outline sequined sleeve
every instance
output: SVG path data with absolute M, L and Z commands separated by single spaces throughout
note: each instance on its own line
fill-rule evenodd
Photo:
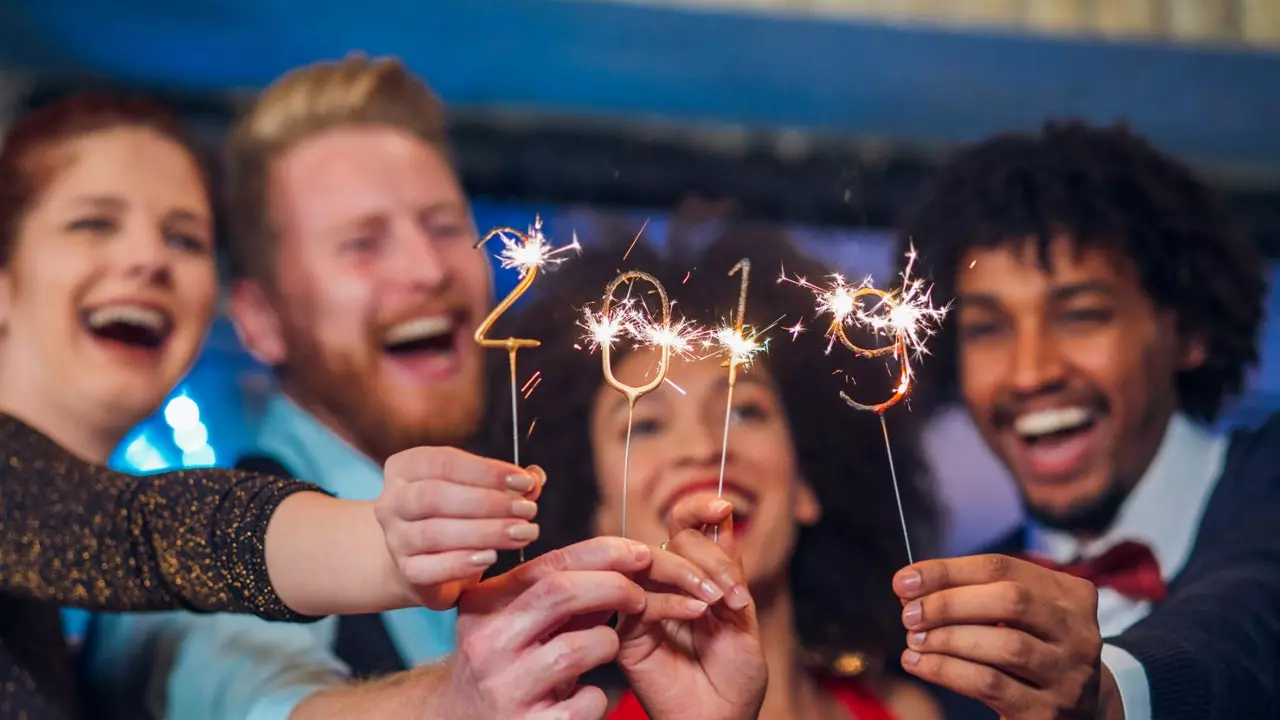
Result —
M 232 470 L 187 470 L 143 477 L 124 474 L 81 461 L 43 435 L 16 419 L 0 415 L 0 447 L 4 464 L 0 468 L 0 593 L 95 610 L 128 611 L 175 609 L 251 613 L 270 619 L 301 621 L 313 619 L 293 613 L 281 600 L 269 582 L 265 558 L 265 533 L 270 517 L 283 498 L 300 491 L 321 491 L 306 483 Z

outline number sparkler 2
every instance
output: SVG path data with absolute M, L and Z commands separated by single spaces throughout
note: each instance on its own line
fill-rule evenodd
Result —
M 502 339 L 491 339 L 486 336 L 499 317 L 503 314 L 531 287 L 540 269 L 550 264 L 557 264 L 564 260 L 554 256 L 570 249 L 580 249 L 576 236 L 570 245 L 556 249 L 552 248 L 543 234 L 541 218 L 535 216 L 535 223 L 525 234 L 508 227 L 493 229 L 478 241 L 474 248 L 479 249 L 495 236 L 502 240 L 503 248 L 498 257 L 504 269 L 517 269 L 521 278 L 516 286 L 482 321 L 475 331 L 474 340 L 480 347 L 506 349 L 509 356 L 512 421 L 513 464 L 520 466 L 518 415 L 517 354 L 519 349 L 540 347 L 541 341 L 534 339 L 510 337 Z M 520 549 L 520 561 L 524 562 L 524 549 Z
M 927 353 L 924 341 L 936 332 L 936 327 L 944 318 L 950 307 L 935 308 L 932 304 L 931 289 L 922 280 L 909 277 L 916 255 L 913 247 L 907 254 L 907 264 L 901 275 L 902 285 L 897 291 L 885 291 L 874 287 L 867 281 L 856 287 L 848 286 L 840 276 L 834 276 L 831 289 L 823 289 L 800 278 L 791 279 L 784 276 L 779 280 L 799 285 L 816 293 L 818 314 L 828 313 L 833 317 L 827 335 L 833 344 L 838 341 L 858 356 L 866 358 L 890 355 L 899 363 L 898 381 L 890 397 L 883 402 L 868 404 L 856 401 L 843 391 L 839 395 L 852 408 L 875 413 L 880 421 L 909 563 L 914 561 L 884 413 L 905 398 L 910 390 L 912 377 L 911 354 L 920 357 Z M 873 334 L 889 336 L 890 344 L 874 348 L 864 348 L 849 340 L 845 327 L 850 324 L 864 327 Z M 863 298 L 877 298 L 870 308 L 866 308 Z M 793 332 L 798 333 L 801 329 L 798 323 Z

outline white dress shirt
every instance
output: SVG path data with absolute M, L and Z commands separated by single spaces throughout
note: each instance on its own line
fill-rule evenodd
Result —
M 1147 545 L 1155 556 L 1163 580 L 1168 583 L 1182 570 L 1195 544 L 1202 515 L 1223 470 L 1228 440 L 1181 414 L 1173 416 L 1152 463 L 1123 504 L 1113 524 L 1103 535 L 1084 544 L 1068 533 L 1034 525 L 1029 526 L 1027 549 L 1059 563 L 1094 559 L 1121 542 L 1134 541 Z M 1130 653 L 1106 643 L 1101 658 L 1116 680 L 1127 720 L 1151 720 L 1150 692 L 1143 666 Z M 1117 636 L 1151 612 L 1151 602 L 1131 600 L 1109 588 L 1099 588 L 1098 621 L 1103 638 Z

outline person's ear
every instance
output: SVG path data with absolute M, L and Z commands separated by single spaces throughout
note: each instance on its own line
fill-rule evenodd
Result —
M 229 301 L 229 314 L 241 343 L 254 359 L 269 367 L 276 367 L 284 364 L 287 359 L 287 349 L 282 328 L 282 321 L 267 292 L 258 282 L 251 280 L 241 280 L 234 283 L 231 289 Z
M 1177 356 L 1177 371 L 1182 372 L 1198 369 L 1207 361 L 1207 348 L 1203 338 L 1198 335 L 1184 335 L 1180 341 Z
M 806 527 L 814 526 L 822 517 L 822 507 L 816 493 L 807 481 L 801 480 L 797 487 L 797 493 L 794 504 L 794 519 L 797 524 Z
M 0 269 L 0 337 L 7 334 L 9 319 L 9 315 L 12 303 L 12 282 L 10 269 L 6 268 Z

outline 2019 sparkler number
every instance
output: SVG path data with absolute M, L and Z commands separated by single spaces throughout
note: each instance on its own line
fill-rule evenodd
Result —
M 873 412 L 881 415 L 904 398 L 910 389 L 911 369 L 908 354 L 907 340 L 903 333 L 894 331 L 892 344 L 874 348 L 864 348 L 853 343 L 847 336 L 842 318 L 835 317 L 832 324 L 831 334 L 845 346 L 859 356 L 868 358 L 892 355 L 899 363 L 899 381 L 889 399 L 875 404 L 864 404 L 854 400 L 846 393 L 842 391 L 839 396 L 850 406 L 856 409 Z M 850 293 L 850 300 L 856 305 L 863 296 L 876 296 L 892 313 L 894 300 L 890 294 L 880 289 L 864 285 Z
M 499 237 L 505 246 L 499 256 L 503 268 L 514 268 L 520 272 L 520 280 L 508 295 L 485 317 L 474 333 L 474 340 L 481 348 L 506 349 L 509 359 L 512 420 L 513 464 L 520 466 L 517 375 L 517 351 L 523 348 L 536 348 L 541 346 L 541 341 L 534 339 L 510 337 L 502 339 L 491 339 L 486 336 L 495 323 L 532 285 L 540 269 L 549 263 L 557 263 L 563 260 L 553 257 L 562 251 L 580 248 L 575 237 L 573 244 L 563 248 L 552 249 L 541 230 L 542 225 L 540 217 L 536 217 L 534 226 L 525 234 L 508 227 L 493 229 L 478 241 L 474 248 L 480 249 L 492 238 Z M 520 562 L 524 561 L 523 547 L 520 551 Z
M 665 379 L 670 366 L 671 346 L 668 342 L 659 344 L 660 356 L 658 371 L 650 381 L 640 386 L 632 386 L 619 381 L 614 375 L 611 362 L 612 338 L 599 344 L 605 382 L 625 396 L 628 402 L 628 414 L 624 456 L 622 499 L 622 536 L 626 538 L 629 461 L 633 417 L 635 405 L 639 398 L 657 388 Z M 615 300 L 614 295 L 620 286 L 626 282 L 644 281 L 652 285 L 659 297 L 661 308 L 661 321 L 657 325 L 665 335 L 671 331 L 671 304 L 664 286 L 653 275 L 635 270 L 620 274 L 606 287 L 600 317 L 606 325 L 612 324 L 612 311 Z

